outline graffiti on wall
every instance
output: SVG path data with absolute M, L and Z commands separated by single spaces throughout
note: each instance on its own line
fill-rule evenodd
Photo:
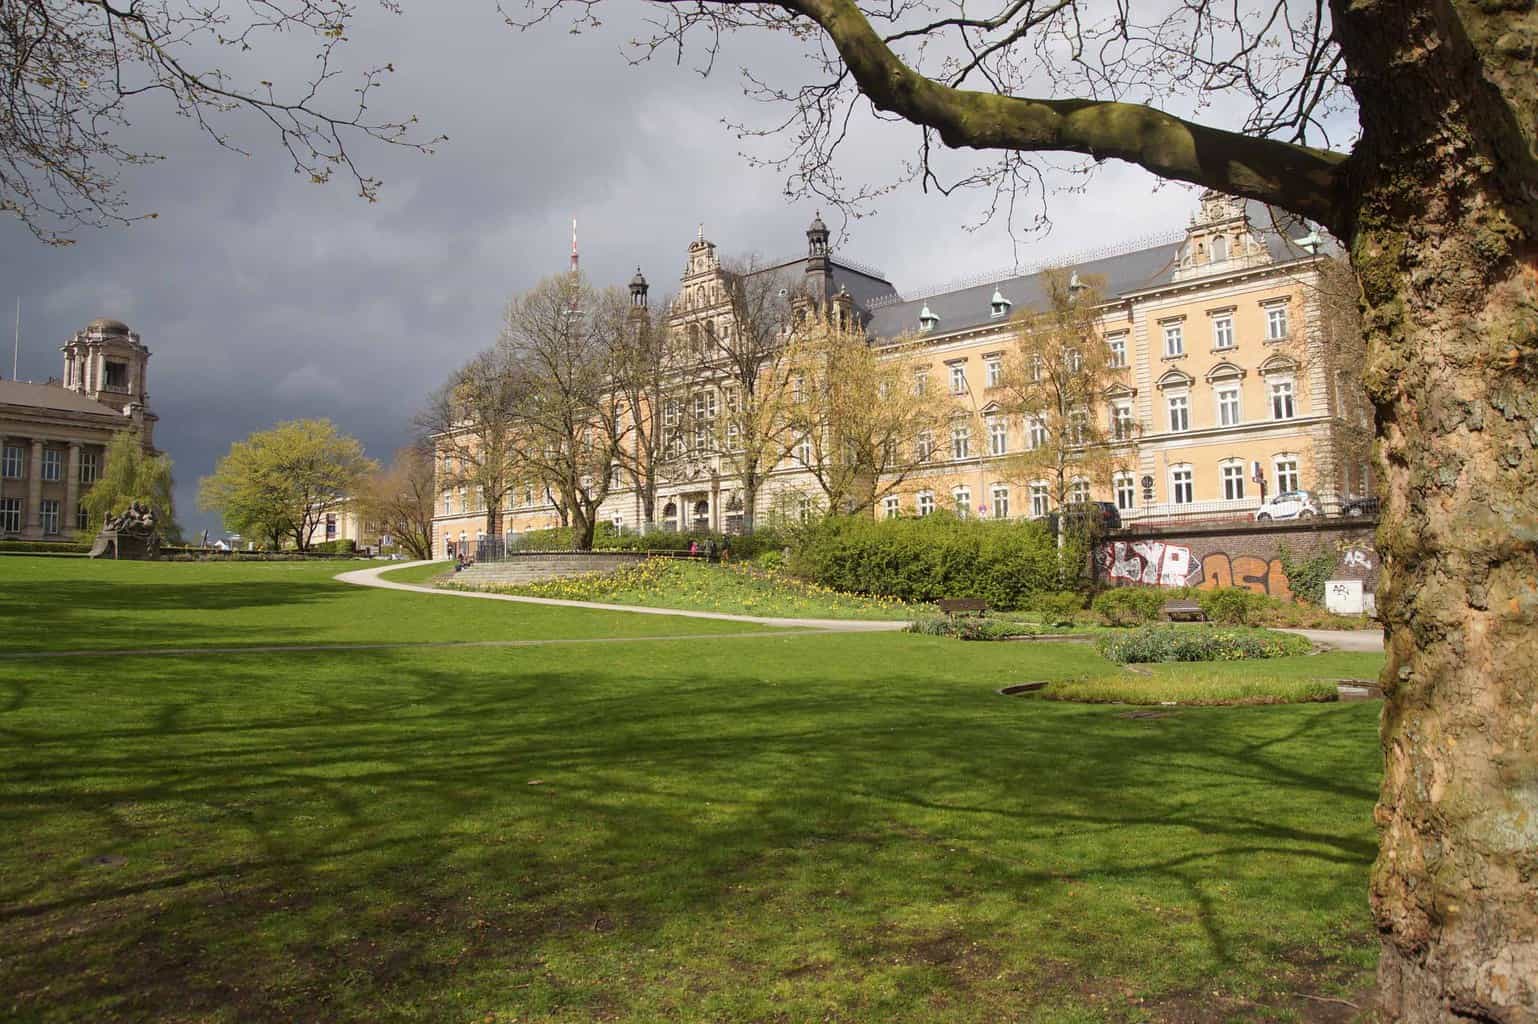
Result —
M 1189 547 L 1155 540 L 1143 541 L 1110 541 L 1102 544 L 1099 554 L 1101 574 L 1112 582 L 1176 587 L 1194 585 L 1200 581 L 1202 560 L 1194 556 Z
M 1186 545 L 1150 540 L 1146 541 L 1109 541 L 1102 544 L 1098 555 L 1102 577 L 1116 584 L 1135 584 L 1174 587 L 1192 586 L 1207 589 L 1237 586 L 1284 599 L 1292 597 L 1287 578 L 1278 559 L 1265 559 L 1251 555 L 1230 556 L 1227 552 L 1211 552 L 1197 557 Z
M 1230 556 L 1218 551 L 1202 558 L 1203 578 L 1198 586 L 1202 589 L 1236 586 L 1282 599 L 1292 599 L 1289 583 L 1279 559 L 1265 559 L 1251 555 Z

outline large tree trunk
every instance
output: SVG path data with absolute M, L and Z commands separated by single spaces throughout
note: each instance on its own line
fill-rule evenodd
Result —
M 1378 541 L 1385 574 L 1379 597 L 1389 645 L 1381 735 L 1386 767 L 1376 815 L 1382 843 L 1372 882 L 1372 903 L 1381 938 L 1380 1007 L 1386 1019 L 1404 1022 L 1538 1022 L 1538 511 L 1538 168 L 1533 149 L 1538 87 L 1531 60 L 1538 34 L 1531 3 L 1428 2 L 1340 3 L 1336 13 L 1365 132 L 1353 161 L 1358 178 L 1350 249 L 1363 292 L 1369 350 L 1367 383 L 1379 417 L 1377 463 L 1385 511 Z

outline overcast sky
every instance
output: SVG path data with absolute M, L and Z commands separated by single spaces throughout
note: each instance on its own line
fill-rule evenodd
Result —
M 413 113 L 450 140 L 430 157 L 361 144 L 355 156 L 386 183 L 379 204 L 364 203 L 344 182 L 319 187 L 293 175 L 281 152 L 254 121 L 235 126 L 249 157 L 217 149 L 187 123 L 150 102 L 136 108 L 124 142 L 168 155 L 167 161 L 126 175 L 135 209 L 159 214 L 132 227 L 82 231 L 71 248 L 45 248 L 17 223 L 0 219 L 1 310 L 8 329 L 17 295 L 22 303 L 21 379 L 43 380 L 60 373 L 60 344 L 96 316 L 126 321 L 150 347 L 151 406 L 160 418 L 156 442 L 174 459 L 179 518 L 191 534 L 221 525 L 194 505 L 197 482 L 234 440 L 287 419 L 325 415 L 383 462 L 408 437 L 412 415 L 451 369 L 494 340 L 507 298 L 567 265 L 571 218 L 578 218 L 583 267 L 598 284 L 623 284 L 640 264 L 656 298 L 674 289 L 699 223 L 725 254 L 789 255 L 801 252 L 816 203 L 787 201 L 782 174 L 750 167 L 722 120 L 755 115 L 733 67 L 783 56 L 775 40 L 740 40 L 708 80 L 667 62 L 631 68 L 621 53 L 627 7 L 612 6 L 604 31 L 576 36 L 555 25 L 522 34 L 504 26 L 490 0 L 443 0 L 389 18 L 369 11 L 352 33 L 351 52 L 398 68 L 374 105 L 390 117 Z M 1127 165 L 1107 163 L 1084 192 L 1051 197 L 1052 231 L 1019 241 L 1000 222 L 972 233 L 980 198 L 943 198 L 908 187 L 880 201 L 872 216 L 851 224 L 839 252 L 883 269 L 901 292 L 1182 228 L 1195 204 L 1194 190 L 1164 184 Z M 850 153 L 847 174 L 886 176 L 913 152 L 914 128 L 877 124 Z

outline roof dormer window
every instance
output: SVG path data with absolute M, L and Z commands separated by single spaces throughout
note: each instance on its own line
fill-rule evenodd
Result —
M 1009 313 L 1011 306 L 1010 301 L 1003 296 L 1000 290 L 996 289 L 990 301 L 991 317 L 996 319 L 1006 317 Z
M 919 317 L 920 331 L 924 333 L 932 332 L 937 326 L 939 322 L 939 317 L 932 313 L 926 303 L 922 308 Z

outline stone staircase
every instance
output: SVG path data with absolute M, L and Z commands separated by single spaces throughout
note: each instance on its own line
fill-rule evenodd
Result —
M 646 552 L 532 552 L 512 555 L 503 560 L 475 564 L 451 576 L 454 583 L 474 587 L 497 585 L 520 585 L 553 578 L 593 573 L 610 572 L 637 564 L 650 556 Z

